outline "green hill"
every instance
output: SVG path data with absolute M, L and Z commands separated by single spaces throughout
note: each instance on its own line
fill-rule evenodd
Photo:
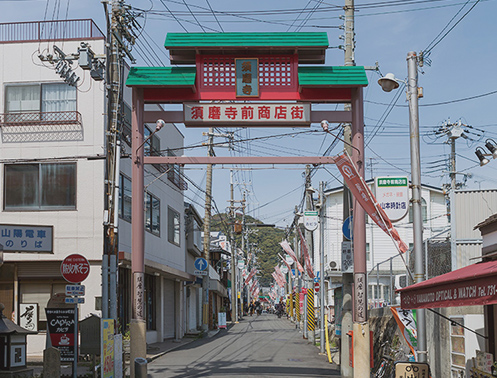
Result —
M 247 256 L 247 252 L 251 252 L 255 254 L 259 268 L 259 281 L 262 286 L 269 286 L 273 279 L 271 275 L 274 270 L 274 266 L 281 262 L 278 253 L 283 254 L 283 250 L 279 244 L 285 237 L 285 231 L 274 227 L 258 227 L 250 224 L 262 224 L 264 223 L 247 215 L 245 218 L 246 229 L 248 230 L 247 244 L 245 248 L 245 256 Z M 229 218 L 224 214 L 214 216 L 211 222 L 211 231 L 221 231 L 228 236 Z M 240 248 L 242 244 L 241 235 L 239 234 L 235 236 L 236 247 Z M 237 214 L 236 220 L 242 221 L 241 215 Z

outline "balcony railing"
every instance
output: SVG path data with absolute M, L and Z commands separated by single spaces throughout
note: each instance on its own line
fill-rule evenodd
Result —
M 62 112 L 41 112 L 19 113 L 10 113 L 0 114 L 0 127 L 18 126 L 47 125 L 69 125 L 74 124 L 81 125 L 81 114 L 76 111 L 64 111 Z
M 12 113 L 0 114 L 0 124 L 2 143 L 8 143 L 36 142 L 49 141 L 79 141 L 83 140 L 83 133 L 82 118 L 80 113 L 76 111 L 68 111 L 64 112 L 41 112 L 19 113 Z
M 40 21 L 32 22 L 0 23 L 0 43 L 37 42 L 45 41 L 70 40 L 79 40 L 104 39 L 105 35 L 91 19 L 81 19 L 77 20 Z

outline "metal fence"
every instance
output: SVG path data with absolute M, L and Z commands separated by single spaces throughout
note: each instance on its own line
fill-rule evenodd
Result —
M 104 38 L 104 34 L 91 19 L 81 19 L 79 20 L 40 21 L 34 22 L 26 22 L 4 23 L 0 23 L 0 43 L 31 42 L 60 40 L 99 39 Z
M 378 263 L 374 267 L 368 274 L 368 304 L 369 308 L 376 308 L 400 304 L 400 295 L 395 292 L 397 290 L 413 283 L 410 272 L 414 272 L 414 255 L 412 249 L 403 255 L 396 255 Z M 423 265 L 425 268 L 425 279 L 429 279 L 450 272 L 451 270 L 451 246 L 450 239 L 433 238 L 425 240 L 424 244 Z M 438 238 L 443 235 L 437 235 Z

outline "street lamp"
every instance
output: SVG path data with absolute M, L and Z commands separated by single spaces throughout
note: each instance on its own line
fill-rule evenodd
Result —
M 490 161 L 484 156 L 488 156 L 488 154 L 486 154 L 482 147 L 477 147 L 475 153 L 477 156 L 480 162 L 480 166 L 483 166 L 489 163 Z
M 419 128 L 418 103 L 419 92 L 417 83 L 418 71 L 417 73 L 418 59 L 416 53 L 412 51 L 407 54 L 408 69 L 407 92 L 409 103 L 410 129 L 410 148 L 411 170 L 412 197 L 414 257 L 415 261 L 414 272 L 414 279 L 415 283 L 424 281 L 423 248 L 423 223 L 421 210 L 421 176 Z M 427 362 L 426 321 L 426 309 L 418 309 L 417 312 L 418 353 L 420 362 Z M 398 81 L 405 82 L 396 78 L 393 74 L 390 73 L 377 81 L 384 91 L 388 92 L 399 87 Z
M 391 92 L 393 89 L 397 89 L 399 86 L 399 80 L 395 78 L 395 77 L 393 73 L 387 73 L 386 75 L 378 80 L 378 84 L 382 87 L 383 91 L 387 92 Z

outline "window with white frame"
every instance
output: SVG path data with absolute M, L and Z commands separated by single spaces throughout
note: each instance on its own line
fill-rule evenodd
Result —
M 178 246 L 180 245 L 180 213 L 169 207 L 168 208 L 168 240 L 169 242 Z
M 4 169 L 4 210 L 23 210 L 27 211 L 40 210 L 70 210 L 76 208 L 76 163 L 38 163 L 34 164 L 5 164 Z
M 17 85 L 6 85 L 5 90 L 5 113 L 19 113 L 50 112 L 76 111 L 76 88 L 64 83 L 46 83 L 41 84 Z
M 150 232 L 156 235 L 160 235 L 160 201 L 158 198 L 147 192 L 145 194 L 145 229 Z

